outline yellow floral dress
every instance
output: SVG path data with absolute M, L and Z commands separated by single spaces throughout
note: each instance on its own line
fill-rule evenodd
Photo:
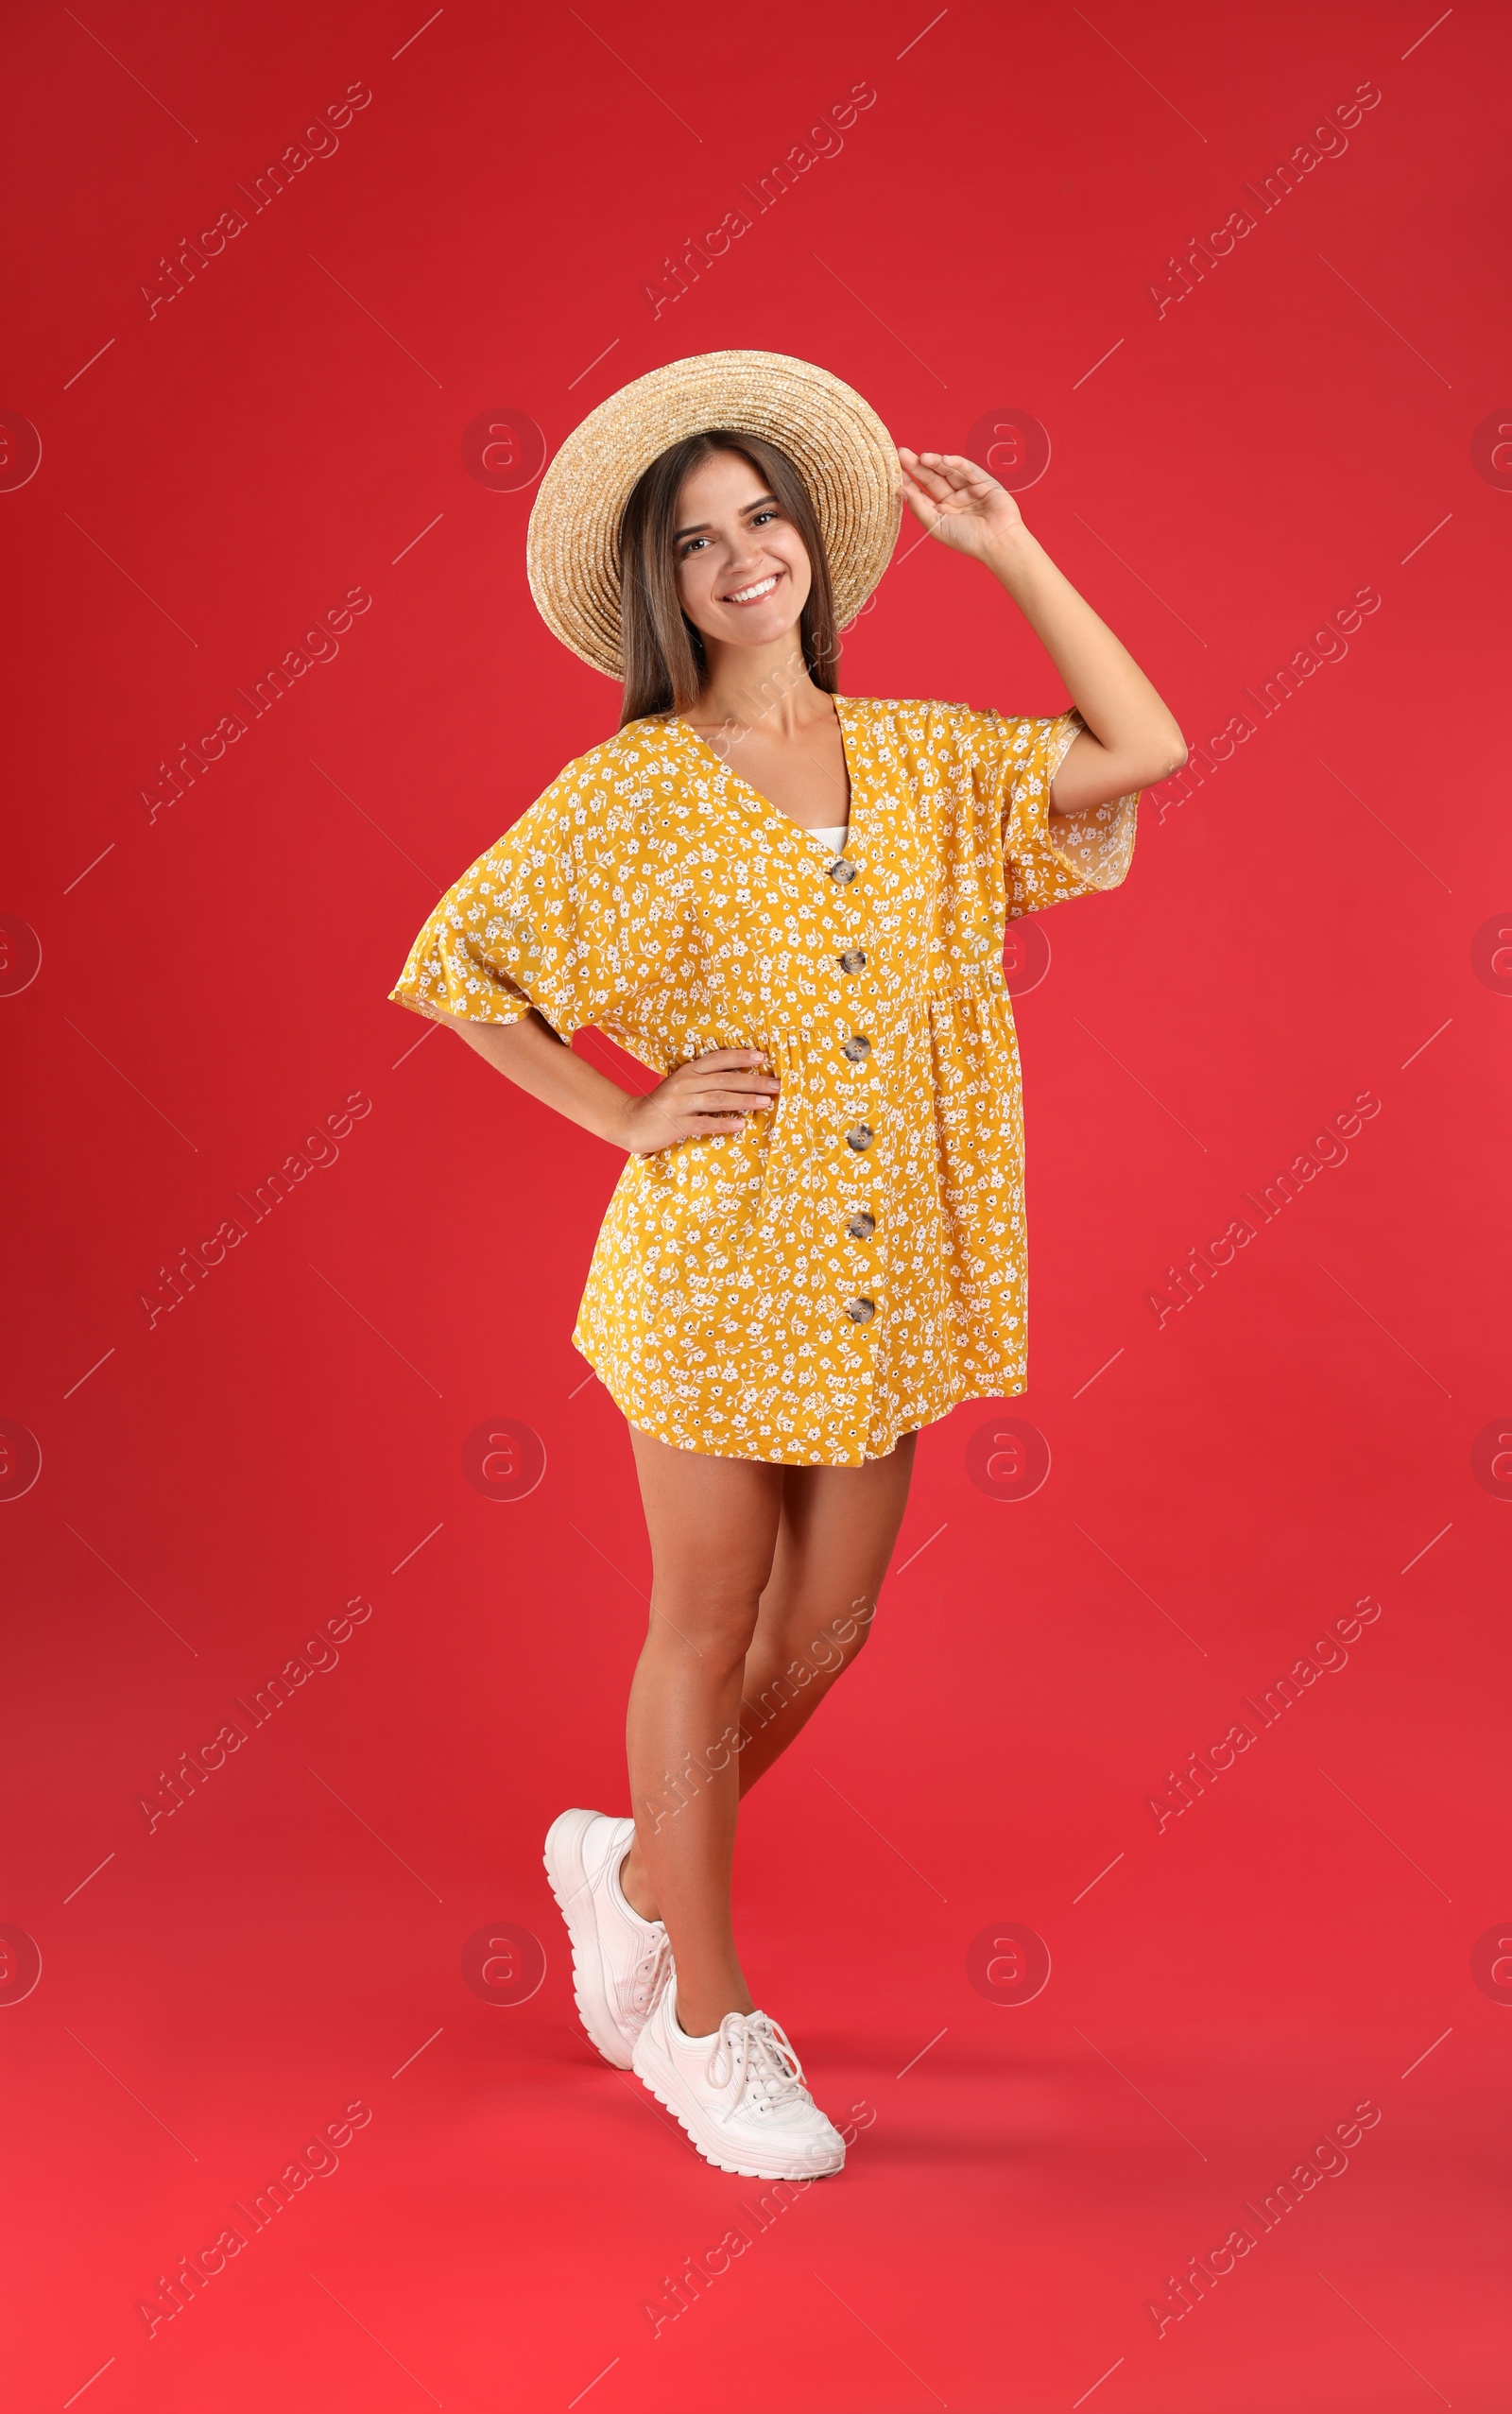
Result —
M 679 1449 L 789 1464 L 860 1465 L 968 1398 L 1015 1394 L 1026 1385 L 1026 1250 L 1021 1068 L 1002 965 L 1005 920 L 1123 882 L 1133 854 L 1138 794 L 1050 820 L 1050 783 L 1083 723 L 1078 714 L 1016 719 L 951 703 L 834 698 L 852 789 L 845 851 L 834 860 L 675 716 L 644 717 L 574 762 L 439 902 L 418 937 L 392 997 L 432 1018 L 513 1022 L 534 1006 L 563 1040 L 593 1025 L 659 1076 L 713 1048 L 762 1048 L 782 1090 L 747 1131 L 689 1140 L 627 1162 L 603 1223 L 573 1338 L 632 1424 Z

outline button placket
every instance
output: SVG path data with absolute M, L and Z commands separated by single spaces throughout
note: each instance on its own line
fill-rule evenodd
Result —
M 864 1330 L 874 1321 L 878 1304 L 869 1290 L 859 1289 L 840 1306 L 857 1342 Z M 849 1073 L 866 1070 L 873 1049 L 868 1035 L 853 1030 L 838 1042 Z M 842 1226 L 847 1238 L 857 1247 L 870 1240 L 876 1230 L 876 1219 L 868 1208 L 854 1206 Z M 868 951 L 857 941 L 850 942 L 836 957 L 840 972 L 852 978 L 868 969 Z M 848 1148 L 857 1156 L 865 1155 L 874 1145 L 875 1133 L 869 1123 L 858 1120 L 844 1133 Z M 837 888 L 848 888 L 856 877 L 856 866 L 842 855 L 827 869 Z M 867 1282 L 869 1270 L 861 1277 Z

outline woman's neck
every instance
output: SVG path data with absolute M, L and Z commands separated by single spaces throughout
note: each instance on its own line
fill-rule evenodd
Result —
M 779 739 L 795 737 L 804 728 L 833 713 L 830 697 L 813 683 L 798 646 L 786 641 L 770 648 L 724 647 L 710 644 L 708 676 L 696 702 L 683 716 L 696 726 L 764 728 Z

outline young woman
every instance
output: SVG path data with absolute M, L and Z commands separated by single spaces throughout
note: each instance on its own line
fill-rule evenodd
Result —
M 533 593 L 550 626 L 579 656 L 625 682 L 620 733 L 577 760 L 438 903 L 392 995 L 453 1026 L 501 1073 L 628 1157 L 602 1229 L 574 1338 L 627 1416 L 652 1547 L 654 1596 L 627 1720 L 632 1818 L 567 1810 L 547 1836 L 545 1866 L 569 1927 L 582 2023 L 609 2061 L 636 2070 L 713 2164 L 749 2176 L 795 2178 L 841 2168 L 845 2141 L 814 2103 L 783 2030 L 754 2004 L 733 1940 L 730 1890 L 738 1800 L 783 1750 L 865 1642 L 905 1505 L 918 1429 L 968 1398 L 1011 1395 L 1025 1386 L 1025 1260 L 1019 1058 L 1002 972 L 1005 919 L 1122 881 L 1130 861 L 1138 792 L 1185 761 L 1182 734 L 1149 681 L 1030 535 L 1010 494 L 964 457 L 896 449 L 863 400 L 822 370 L 781 355 L 730 352 L 669 365 L 614 395 L 566 441 L 537 494 L 527 553 Z M 1010 719 L 949 702 L 868 702 L 836 694 L 837 629 L 876 587 L 894 545 L 902 498 L 935 539 L 997 578 L 1042 641 L 1076 706 L 1051 719 Z M 593 1024 L 662 1078 L 644 1095 L 627 1094 L 569 1044 Z

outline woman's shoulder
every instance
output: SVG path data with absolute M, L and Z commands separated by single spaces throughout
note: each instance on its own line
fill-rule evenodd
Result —
M 1001 716 L 990 709 L 979 709 L 960 701 L 936 698 L 837 698 L 839 708 L 859 717 L 876 742 L 936 756 L 959 752 L 973 754 L 1001 724 Z
M 631 770 L 665 766 L 677 752 L 679 725 L 673 714 L 649 715 L 627 724 L 566 766 L 560 777 L 574 776 L 585 786 L 599 779 L 616 780 Z
M 513 823 L 508 835 L 541 839 L 551 829 L 611 825 L 635 810 L 655 774 L 669 774 L 675 743 L 664 717 L 649 717 L 627 725 L 566 763 L 538 798 Z

